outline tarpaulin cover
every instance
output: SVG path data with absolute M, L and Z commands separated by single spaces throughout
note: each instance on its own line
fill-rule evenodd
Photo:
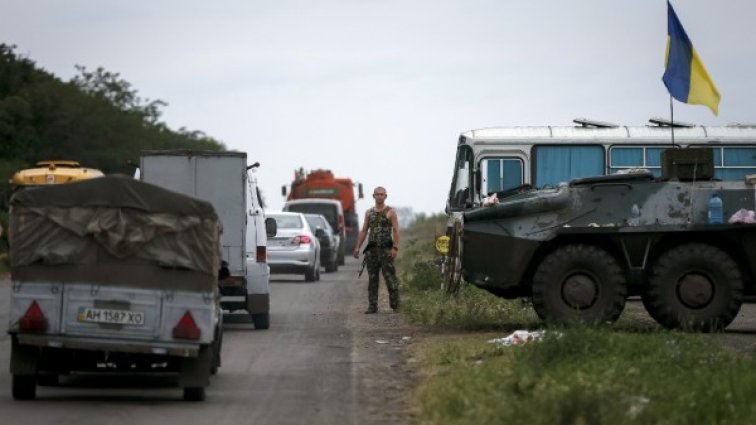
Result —
M 193 198 L 124 176 L 108 176 L 79 182 L 55 185 L 18 191 L 11 199 L 9 235 L 13 280 L 45 280 L 82 281 L 82 276 L 101 284 L 122 284 L 141 279 L 144 283 L 139 286 L 150 286 L 160 281 L 160 287 L 185 287 L 213 289 L 217 283 L 217 272 L 220 262 L 219 232 L 220 222 L 210 203 Z M 182 276 L 181 282 L 165 282 L 166 278 L 175 281 L 177 276 Z

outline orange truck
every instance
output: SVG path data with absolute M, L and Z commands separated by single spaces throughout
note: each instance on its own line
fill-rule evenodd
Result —
M 311 198 L 321 198 L 338 200 L 342 203 L 346 232 L 346 252 L 351 252 L 356 244 L 359 231 L 359 220 L 356 210 L 356 202 L 354 190 L 355 184 L 351 178 L 336 178 L 330 170 L 319 169 L 308 172 L 301 168 L 295 171 L 288 195 L 286 186 L 282 186 L 282 195 L 287 196 L 287 200 L 291 200 Z M 359 200 L 364 197 L 362 184 L 357 182 Z

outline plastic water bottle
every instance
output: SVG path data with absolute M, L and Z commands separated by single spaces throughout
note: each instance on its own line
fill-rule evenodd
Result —
M 723 204 L 722 199 L 715 192 L 711 197 L 708 204 L 708 218 L 709 224 L 723 224 Z

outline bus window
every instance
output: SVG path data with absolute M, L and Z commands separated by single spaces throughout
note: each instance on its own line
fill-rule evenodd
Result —
M 583 145 L 567 146 L 557 146 L 541 145 L 533 147 L 533 162 L 535 166 L 535 175 L 533 180 L 536 187 L 542 187 L 546 185 L 556 185 L 576 178 L 605 175 L 604 150 L 602 145 L 588 146 Z
M 645 164 L 645 168 L 651 169 L 654 173 L 654 175 L 661 176 L 661 155 L 665 148 L 650 148 L 648 147 L 644 149 L 646 152 L 645 157 L 646 161 Z
M 640 168 L 648 169 L 657 177 L 661 175 L 661 154 L 664 148 L 656 148 L 641 146 L 630 146 L 628 147 L 614 146 L 610 149 L 610 173 L 613 174 L 625 169 Z
M 750 147 L 713 147 L 714 155 L 715 177 L 724 180 L 739 180 L 744 179 L 746 175 L 752 174 L 756 174 L 756 148 Z
M 485 176 L 484 185 L 482 189 L 484 194 L 490 195 L 495 192 L 502 192 L 523 185 L 523 164 L 521 160 L 517 158 L 487 158 L 482 161 L 483 176 Z
M 615 147 L 610 150 L 610 166 L 613 173 L 620 169 L 619 167 L 626 168 L 624 167 L 635 168 L 642 167 L 644 163 L 643 160 L 644 155 L 642 147 Z

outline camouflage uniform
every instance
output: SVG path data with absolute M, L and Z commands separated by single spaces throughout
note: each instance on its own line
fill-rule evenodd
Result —
M 369 279 L 368 290 L 369 306 L 368 310 L 373 312 L 377 311 L 379 285 L 379 271 L 382 270 L 384 278 L 389 294 L 390 307 L 395 310 L 399 307 L 399 284 L 396 274 L 394 262 L 390 255 L 390 251 L 393 245 L 392 236 L 392 221 L 386 216 L 391 209 L 387 207 L 379 212 L 373 208 L 369 211 L 368 224 L 369 235 L 365 258 Z

